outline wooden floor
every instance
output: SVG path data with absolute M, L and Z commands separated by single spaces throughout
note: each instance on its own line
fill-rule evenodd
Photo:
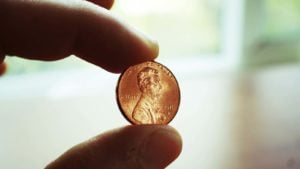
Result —
M 180 70 L 172 69 L 177 77 L 181 87 L 182 100 L 179 112 L 170 125 L 178 129 L 183 138 L 184 144 L 181 156 L 168 168 L 176 169 L 300 169 L 300 65 L 285 65 L 248 72 L 241 73 L 221 71 L 206 73 L 201 72 L 197 73 L 180 72 Z M 18 169 L 41 168 L 71 146 L 106 130 L 128 124 L 119 112 L 115 99 L 115 88 L 117 76 L 95 70 L 79 71 L 73 71 L 63 74 L 51 73 L 32 76 L 7 77 L 0 79 L 0 168 L 11 168 Z

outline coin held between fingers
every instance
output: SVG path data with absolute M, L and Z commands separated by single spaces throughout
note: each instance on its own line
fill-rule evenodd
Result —
M 180 92 L 178 83 L 176 79 L 169 69 L 163 65 L 153 61 L 150 61 L 132 66 L 125 70 L 120 77 L 117 88 L 117 101 L 120 109 L 123 114 L 128 121 L 133 124 L 168 124 L 175 116 L 178 110 L 180 101 Z

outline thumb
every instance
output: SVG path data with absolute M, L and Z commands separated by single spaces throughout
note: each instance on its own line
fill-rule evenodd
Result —
M 92 139 L 78 145 L 72 148 L 56 160 L 46 167 L 46 169 L 97 169 L 101 168 L 110 169 L 162 169 L 164 168 L 177 158 L 181 151 L 182 142 L 180 136 L 176 130 L 168 126 L 152 125 L 134 125 L 110 131 L 100 135 Z

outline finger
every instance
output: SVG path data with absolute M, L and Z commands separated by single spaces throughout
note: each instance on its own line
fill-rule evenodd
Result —
M 4 61 L 4 53 L 3 55 L 0 49 L 0 76 L 1 76 L 5 73 L 7 68 L 6 65 L 3 61 Z
M 87 61 L 95 64 L 113 72 L 119 72 L 131 65 L 145 61 L 154 59 L 158 53 L 158 47 L 156 43 L 142 35 L 113 16 L 106 10 L 92 3 L 85 1 L 72 0 L 66 1 L 11 1 L 5 0 L 0 2 L 0 22 L 2 23 L 0 29 L 0 47 L 5 54 L 18 56 L 31 59 L 48 60 L 55 60 L 63 58 L 71 54 L 74 54 Z
M 3 62 L 5 57 L 4 54 L 1 53 L 1 50 L 0 53 L 0 64 Z
M 105 133 L 72 148 L 55 161 L 46 167 L 46 169 L 94 169 L 103 168 L 124 169 L 122 168 L 131 169 L 160 169 L 164 168 L 172 162 L 178 156 L 181 151 L 181 139 L 176 130 L 168 126 L 148 125 L 134 125 Z
M 114 0 L 87 0 L 94 3 L 107 9 L 110 9 L 112 6 L 114 2 Z
M 5 71 L 6 73 L 7 68 L 5 63 L 3 61 L 2 64 L 0 60 L 0 76 L 4 75 Z

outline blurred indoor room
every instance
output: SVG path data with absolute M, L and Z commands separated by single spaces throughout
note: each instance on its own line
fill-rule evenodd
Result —
M 160 53 L 157 61 L 165 65 L 175 74 L 181 88 L 181 101 L 178 113 L 170 125 L 177 129 L 182 136 L 183 148 L 181 155 L 167 168 L 177 169 L 300 169 L 300 163 L 300 18 L 300 0 L 154 0 L 116 0 L 111 12 L 126 22 L 157 40 L 160 46 Z M 74 145 L 107 130 L 129 124 L 123 117 L 118 108 L 115 92 L 119 74 L 113 74 L 72 56 L 63 60 L 52 62 L 33 61 L 9 56 L 4 60 L 8 66 L 7 73 L 0 78 L 0 169 L 22 169 L 41 168 Z

